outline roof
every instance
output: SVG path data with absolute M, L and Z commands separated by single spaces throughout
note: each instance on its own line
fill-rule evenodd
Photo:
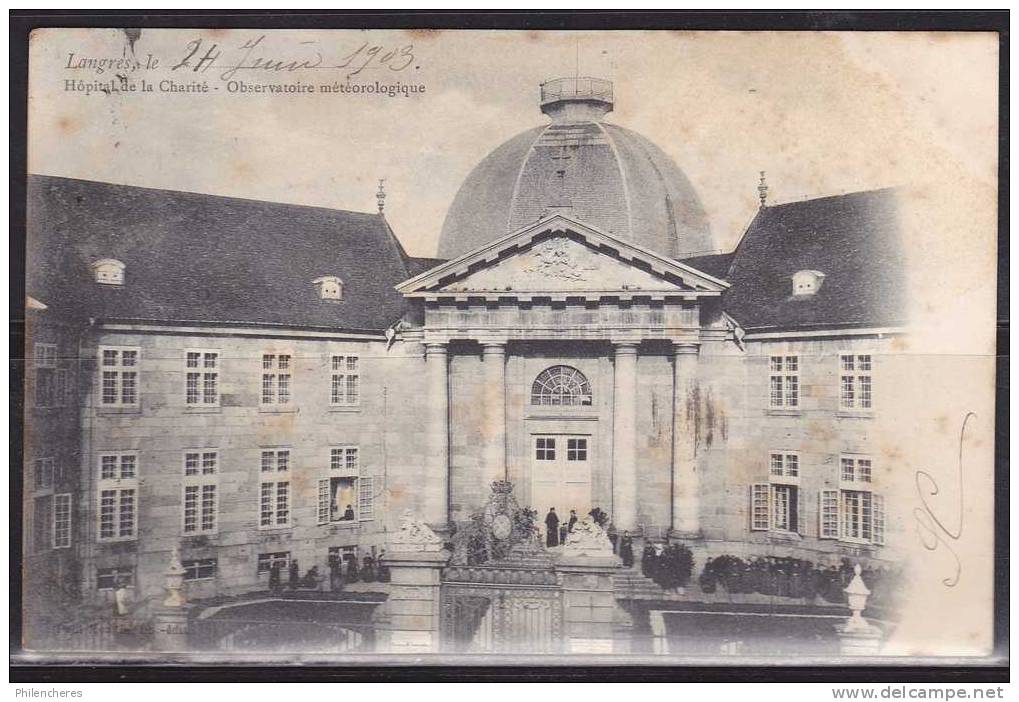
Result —
M 372 331 L 384 330 L 404 314 L 407 304 L 393 286 L 409 277 L 415 269 L 381 215 L 145 188 L 32 174 L 28 181 L 27 291 L 32 297 L 80 316 L 108 320 L 232 323 Z M 124 286 L 97 285 L 93 280 L 90 263 L 110 257 L 126 263 Z M 320 300 L 314 279 L 334 274 L 344 282 L 343 300 Z
M 437 255 L 451 259 L 538 220 L 552 209 L 570 208 L 577 219 L 618 237 L 672 258 L 715 250 L 705 211 L 693 186 L 674 162 L 653 143 L 631 130 L 598 121 L 558 122 L 528 130 L 499 146 L 472 170 L 456 195 L 444 222 Z
M 733 254 L 686 259 L 684 263 L 716 275 L 729 255 L 728 270 L 721 276 L 732 285 L 723 296 L 723 309 L 748 331 L 775 331 L 900 325 L 905 322 L 906 295 L 905 260 L 900 241 L 894 189 L 880 189 L 770 206 L 760 209 Z M 802 270 L 816 270 L 824 274 L 823 282 L 815 295 L 793 297 L 791 275 Z
M 497 299 L 535 291 L 554 292 L 577 297 L 610 293 L 613 298 L 623 297 L 626 289 L 610 282 L 608 291 L 603 287 L 613 276 L 609 268 L 598 269 L 594 276 L 597 280 L 588 280 L 587 275 L 565 276 L 549 275 L 546 270 L 536 275 L 541 281 L 541 288 L 526 288 L 529 270 L 510 267 L 505 276 L 487 280 L 478 288 L 462 289 L 460 285 L 451 285 L 479 275 L 483 269 L 493 270 L 506 260 L 531 250 L 536 242 L 558 239 L 584 243 L 585 247 L 614 259 L 622 266 L 638 274 L 639 287 L 632 288 L 632 295 L 678 292 L 683 294 L 717 296 L 729 286 L 726 282 L 712 277 L 681 262 L 612 235 L 561 213 L 556 213 L 426 271 L 400 284 L 398 290 L 409 297 L 463 297 L 478 293 L 486 293 Z M 571 253 L 560 247 L 555 247 L 551 267 L 574 265 L 573 272 L 584 263 L 574 259 L 578 252 L 575 246 Z M 512 281 L 512 288 L 506 286 L 507 280 Z M 518 282 L 525 282 L 524 288 L 519 288 Z M 496 287 L 485 287 L 494 282 Z

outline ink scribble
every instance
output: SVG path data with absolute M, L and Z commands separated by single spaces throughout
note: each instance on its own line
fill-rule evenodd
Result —
M 927 499 L 941 494 L 941 489 L 932 475 L 924 470 L 918 470 L 915 475 L 915 484 L 922 506 L 915 508 L 913 512 L 917 527 L 917 532 L 925 549 L 932 552 L 942 546 L 953 556 L 955 563 L 955 571 L 953 575 L 942 579 L 942 583 L 947 587 L 955 587 L 961 578 L 963 568 L 957 552 L 952 545 L 959 541 L 963 533 L 964 479 L 963 481 L 963 446 L 969 420 L 976 417 L 976 413 L 968 412 L 963 419 L 959 437 L 957 477 L 957 517 L 955 525 L 947 525 L 943 518 L 944 514 L 936 512 Z

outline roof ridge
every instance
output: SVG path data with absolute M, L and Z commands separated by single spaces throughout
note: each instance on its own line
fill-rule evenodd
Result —
M 317 205 L 311 205 L 273 200 L 257 199 L 203 192 L 192 190 L 184 190 L 169 188 L 161 188 L 114 182 L 36 173 L 27 174 L 29 179 L 73 182 L 84 183 L 151 192 L 161 192 L 195 196 L 240 202 L 244 202 L 285 206 L 325 212 L 361 215 L 368 217 L 378 217 L 379 213 L 328 207 Z
M 893 191 L 897 189 L 896 186 L 885 186 L 885 187 L 860 190 L 844 191 L 839 193 L 810 195 L 801 196 L 799 199 L 789 200 L 781 202 L 767 204 L 763 209 L 769 209 L 783 207 L 822 200 L 835 199 L 837 198 L 879 193 L 887 191 Z

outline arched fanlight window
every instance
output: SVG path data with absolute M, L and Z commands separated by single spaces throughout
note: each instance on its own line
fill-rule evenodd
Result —
M 551 367 L 541 372 L 532 384 L 531 399 L 531 405 L 558 406 L 592 406 L 592 394 L 590 385 L 587 378 L 577 369 L 563 365 Z

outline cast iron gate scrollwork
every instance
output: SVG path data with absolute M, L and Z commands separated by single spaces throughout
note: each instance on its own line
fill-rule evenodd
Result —
M 559 653 L 562 645 L 562 594 L 559 588 L 523 588 L 444 583 L 441 592 L 441 614 L 440 619 L 442 647 L 445 651 L 464 653 Z
M 497 481 L 492 484 L 492 492 L 484 508 L 461 525 L 453 539 L 453 554 L 449 564 L 442 572 L 440 612 L 440 639 L 443 650 L 454 652 L 497 653 L 557 653 L 562 649 L 563 609 L 562 584 L 549 553 L 538 541 L 534 510 L 519 507 L 512 495 L 512 484 L 506 481 Z

